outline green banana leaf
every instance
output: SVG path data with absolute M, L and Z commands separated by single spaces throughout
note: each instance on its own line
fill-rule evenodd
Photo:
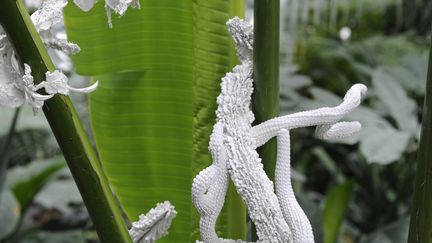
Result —
M 65 21 L 69 39 L 80 45 L 82 51 L 73 58 L 78 74 L 91 76 L 100 81 L 99 87 L 90 97 L 90 111 L 92 127 L 96 144 L 103 166 L 124 210 L 131 221 L 135 221 L 141 213 L 145 213 L 159 202 L 168 200 L 175 205 L 178 214 L 169 231 L 169 235 L 159 242 L 189 242 L 199 238 L 199 218 L 191 202 L 191 183 L 196 174 L 211 163 L 208 151 L 208 138 L 215 120 L 216 98 L 219 93 L 220 78 L 234 65 L 231 39 L 226 30 L 225 23 L 236 9 L 241 10 L 241 1 L 229 0 L 177 0 L 141 0 L 141 10 L 130 9 L 122 18 L 113 17 L 113 29 L 108 28 L 103 1 L 99 1 L 91 11 L 84 13 L 71 3 L 65 10 Z M 243 238 L 245 234 L 245 211 L 238 196 L 228 196 L 227 208 L 221 217 L 218 232 L 222 237 Z M 231 188 L 229 195 L 236 195 Z

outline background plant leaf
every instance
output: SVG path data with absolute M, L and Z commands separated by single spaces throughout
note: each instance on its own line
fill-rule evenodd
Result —
M 338 237 L 340 226 L 344 217 L 350 202 L 353 193 L 354 181 L 347 181 L 335 187 L 329 192 L 324 206 L 323 221 L 323 227 L 324 243 L 335 243 Z
M 27 105 L 25 105 L 21 108 L 19 117 L 17 122 L 16 129 L 17 132 L 30 129 L 39 129 L 43 130 L 50 131 L 49 125 L 46 119 L 42 113 L 34 114 L 31 107 Z M 0 123 L 0 136 L 5 135 L 9 128 L 10 123 L 14 115 L 15 109 L 3 107 L 0 107 L 0 112 L 1 116 Z
M 372 127 L 368 128 L 365 128 L 363 132 L 364 139 L 360 145 L 360 150 L 369 162 L 376 162 L 382 164 L 388 164 L 400 158 L 406 149 L 407 148 L 410 137 L 408 133 L 396 130 L 392 128 L 385 128 Z
M 7 184 L 13 191 L 16 197 L 22 208 L 26 208 L 32 200 L 33 198 L 50 179 L 53 174 L 65 166 L 66 164 L 63 158 L 59 158 L 46 161 L 35 161 L 25 166 L 16 167 L 9 171 L 7 175 Z
M 1 192 L 0 197 L 0 218 L 2 221 L 0 224 L 0 240 L 12 233 L 17 225 L 21 214 L 21 209 L 19 204 L 17 200 L 11 191 L 6 189 Z
M 55 209 L 59 211 L 64 214 L 69 214 L 72 212 L 70 206 L 83 204 L 82 198 L 76 185 L 72 178 L 66 178 L 68 179 L 54 180 L 48 184 L 39 192 L 35 198 L 35 202 L 47 209 Z
M 406 94 L 398 82 L 393 79 L 389 74 L 380 69 L 376 69 L 372 75 L 372 82 L 376 92 L 376 94 L 387 110 L 386 112 L 394 118 L 397 124 L 399 129 L 403 130 L 415 135 L 416 134 L 418 125 L 416 117 L 415 108 L 416 110 L 416 103 L 410 98 Z

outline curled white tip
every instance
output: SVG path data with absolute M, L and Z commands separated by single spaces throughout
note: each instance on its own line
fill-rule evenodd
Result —
M 88 87 L 82 88 L 76 88 L 70 87 L 70 90 L 75 92 L 84 93 L 90 93 L 94 91 L 98 87 L 99 81 L 96 81 L 95 83 Z
M 315 137 L 320 139 L 327 140 L 335 140 L 349 137 L 361 130 L 361 125 L 358 121 L 354 121 L 352 122 L 340 122 L 333 124 L 318 126 L 315 132 Z
M 367 87 L 363 84 L 357 83 L 359 84 L 354 84 L 347 92 L 344 98 L 344 100 L 351 99 L 349 98 L 354 98 L 363 99 L 367 92 Z
M 351 87 L 359 90 L 360 90 L 361 95 L 364 96 L 367 92 L 367 86 L 363 84 L 358 83 L 356 84 L 355 84 Z

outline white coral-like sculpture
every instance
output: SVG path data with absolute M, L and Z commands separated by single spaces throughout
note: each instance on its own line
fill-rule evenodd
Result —
M 56 25 L 63 24 L 64 21 L 63 16 L 63 8 L 67 5 L 68 1 L 58 0 L 44 0 L 41 7 L 34 12 L 31 16 L 32 21 L 35 26 L 45 45 L 50 48 L 61 51 L 69 55 L 78 53 L 80 51 L 80 47 L 77 44 L 68 42 L 64 35 L 59 35 L 53 36 L 52 30 Z
M 209 148 L 214 162 L 196 176 L 192 185 L 192 199 L 195 206 L 201 215 L 200 228 L 202 241 L 210 243 L 229 242 L 242 242 L 231 240 L 222 239 L 217 236 L 215 229 L 217 218 L 224 204 L 229 178 L 231 178 L 238 192 L 247 206 L 251 219 L 256 224 L 259 242 L 277 242 L 310 243 L 314 242 L 312 230 L 310 223 L 297 201 L 292 190 L 290 172 L 290 147 L 289 130 L 296 128 L 311 126 L 317 126 L 316 137 L 323 139 L 333 139 L 348 136 L 358 131 L 362 126 L 357 122 L 338 122 L 345 116 L 358 106 L 367 89 L 363 84 L 355 84 L 347 93 L 341 105 L 334 107 L 329 107 L 297 113 L 272 119 L 256 126 L 252 126 L 254 115 L 251 110 L 251 97 L 253 90 L 252 67 L 253 38 L 251 25 L 235 17 L 227 22 L 227 26 L 236 43 L 238 56 L 242 62 L 222 79 L 220 96 L 217 98 L 218 108 L 216 112 L 217 118 L 210 140 Z M 263 145 L 270 139 L 277 136 L 278 150 L 276 165 L 275 188 L 264 171 L 256 148 Z
M 111 17 L 112 11 L 120 16 L 123 16 L 129 7 L 134 8 L 140 8 L 140 1 L 138 0 L 105 0 L 105 6 L 108 19 L 108 23 L 110 28 L 112 28 L 112 22 Z M 93 8 L 93 7 L 98 0 L 74 0 L 74 3 L 82 10 L 86 12 Z

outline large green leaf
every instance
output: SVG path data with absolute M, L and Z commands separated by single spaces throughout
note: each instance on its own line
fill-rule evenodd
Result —
M 78 73 L 93 76 L 100 81 L 100 87 L 91 95 L 90 104 L 91 122 L 98 151 L 109 179 L 127 215 L 132 221 L 137 219 L 139 214 L 146 212 L 158 202 L 168 200 L 175 204 L 178 214 L 166 237 L 160 242 L 186 242 L 197 239 L 198 218 L 191 204 L 191 182 L 196 173 L 211 162 L 208 153 L 208 140 L 213 124 L 220 79 L 232 66 L 232 57 L 230 39 L 226 30 L 225 23 L 229 17 L 232 4 L 230 0 L 217 1 L 185 0 L 178 1 L 162 0 L 141 0 L 141 10 L 128 10 L 125 16 L 113 19 L 113 29 L 109 29 L 106 20 L 105 11 L 102 0 L 88 13 L 84 13 L 71 4 L 65 9 L 67 33 L 70 39 L 81 46 L 82 52 L 74 57 L 74 62 Z M 229 230 L 227 220 L 222 220 L 223 227 L 219 228 L 221 236 L 227 237 L 235 235 L 239 238 L 244 231 L 241 223 L 232 226 L 237 230 Z M 239 222 L 244 222 L 244 211 L 239 201 L 228 198 L 228 204 L 237 217 Z

